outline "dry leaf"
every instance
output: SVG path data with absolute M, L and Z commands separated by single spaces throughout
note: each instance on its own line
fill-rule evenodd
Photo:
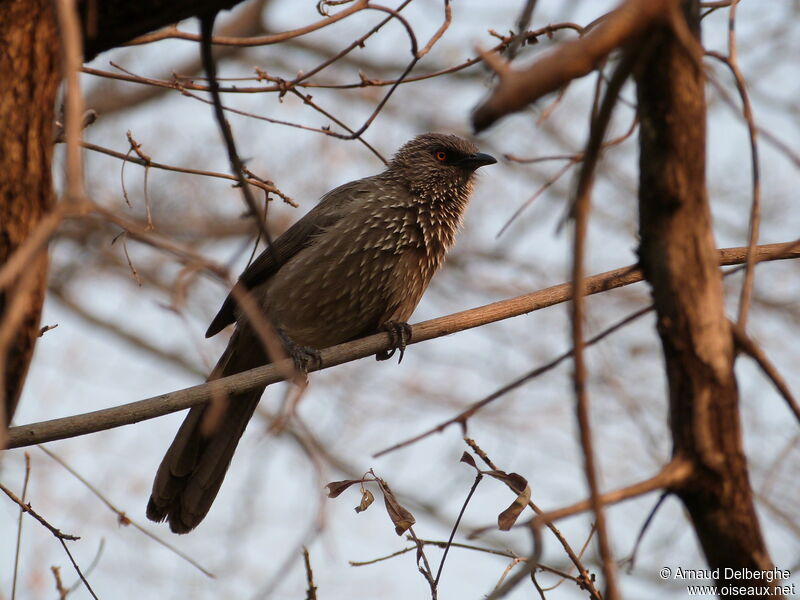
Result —
M 328 483 L 325 487 L 328 488 L 328 498 L 335 498 L 337 497 L 348 488 L 354 484 L 359 484 L 364 482 L 360 479 L 356 479 L 354 480 L 346 480 Z
M 526 485 L 523 490 L 509 507 L 498 516 L 498 525 L 500 530 L 507 531 L 513 526 L 519 516 L 528 504 L 531 496 L 531 487 Z
M 356 508 L 355 506 L 355 511 L 358 513 L 365 511 L 374 501 L 374 496 L 367 488 L 362 488 L 362 496 L 360 504 Z
M 416 521 L 412 514 L 406 509 L 400 505 L 388 489 L 384 487 L 384 498 L 387 511 L 394 525 L 397 535 L 401 535 L 411 527 Z
M 481 472 L 505 483 L 511 487 L 513 491 L 519 493 L 523 492 L 528 485 L 527 480 L 522 476 L 516 473 L 509 473 L 499 470 L 490 470 Z
M 460 462 L 462 462 L 468 464 L 477 470 L 477 466 L 473 457 L 465 451 L 462 455 Z
M 526 479 L 517 473 L 507 473 L 499 470 L 483 471 L 483 473 L 505 483 L 514 491 L 518 494 L 514 502 L 498 516 L 498 525 L 500 530 L 507 531 L 512 527 L 530 500 L 531 494 L 531 490 Z

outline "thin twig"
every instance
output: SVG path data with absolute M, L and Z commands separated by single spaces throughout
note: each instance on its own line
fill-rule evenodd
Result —
M 17 534 L 15 550 L 14 567 L 12 585 L 11 600 L 15 600 L 18 575 L 18 572 L 21 544 L 24 511 L 21 506 L 18 518 Z M 25 470 L 21 499 L 24 504 L 27 496 L 27 490 L 30 477 L 30 456 L 28 452 L 24 452 Z
M 757 137 L 758 133 L 745 80 L 735 60 L 735 44 L 731 42 L 731 54 L 728 58 L 714 51 L 706 51 L 707 55 L 717 59 L 727 66 L 733 75 L 742 104 L 742 112 L 748 131 L 750 150 L 752 197 L 749 224 L 748 247 L 748 254 L 745 272 L 740 294 L 737 324 L 745 331 L 755 275 L 755 261 L 754 250 L 758 242 L 761 216 L 761 196 L 759 154 Z M 732 14 L 735 9 L 735 2 L 731 7 Z
M 353 135 L 354 130 L 348 126 L 342 121 L 313 101 L 311 94 L 303 94 L 293 87 L 290 91 L 304 102 L 304 103 L 333 121 L 343 129 Z M 361 137 L 356 138 L 385 165 L 388 165 L 388 161 L 377 149 Z
M 87 577 L 92 573 L 99 563 L 105 547 L 105 539 L 101 538 L 99 542 L 97 550 L 92 560 L 84 571 L 84 576 Z M 83 585 L 83 579 L 79 577 L 76 580 L 66 591 L 68 595 L 76 590 Z
M 470 489 L 452 529 L 441 559 L 435 579 L 435 584 L 438 586 L 445 561 L 457 530 L 466 509 L 475 491 L 483 476 L 480 472 L 478 472 L 474 482 Z
M 430 565 L 424 550 L 424 545 L 417 537 L 412 527 L 408 527 L 408 534 L 415 543 L 417 547 L 417 555 L 416 557 L 418 570 L 423 576 L 429 585 L 431 592 L 431 600 L 437 600 L 438 594 L 437 582 L 434 579 Z M 422 563 L 420 566 L 420 560 Z
M 546 180 L 529 198 L 518 207 L 506 221 L 495 236 L 497 240 L 519 216 L 524 211 L 542 194 L 554 184 L 571 168 L 579 161 L 571 159 L 566 164 L 553 175 Z
M 432 36 L 426 45 L 416 53 L 416 58 L 420 59 L 426 55 L 441 38 L 449 27 L 452 20 L 452 12 L 450 4 L 450 0 L 444 0 L 444 5 L 445 17 L 443 23 L 439 28 Z
M 293 80 L 286 80 L 279 77 L 272 76 L 257 68 L 258 77 L 240 78 L 219 78 L 219 81 L 264 80 L 275 83 L 269 86 L 220 86 L 220 92 L 240 94 L 261 93 L 284 93 L 294 87 L 333 89 L 351 89 L 369 87 L 385 87 L 394 85 L 399 79 L 377 79 L 369 78 L 362 74 L 358 82 L 348 83 L 329 83 L 306 81 L 310 76 L 345 56 L 352 48 L 348 48 L 333 56 L 320 65 L 304 72 Z M 121 69 L 126 74 L 121 74 L 86 66 L 82 66 L 82 72 L 100 77 L 182 91 L 187 90 L 210 91 L 208 86 L 195 83 L 195 77 L 192 81 L 175 76 L 171 81 L 140 76 L 123 69 L 112 62 L 114 66 Z M 482 62 L 484 56 L 478 55 L 455 65 L 427 73 L 405 77 L 400 84 L 418 82 L 465 70 Z M 582 32 L 583 28 L 574 23 L 555 23 L 534 31 L 526 32 L 526 40 L 531 41 L 543 36 L 550 36 L 555 31 L 567 29 Z M 513 36 L 503 36 L 494 34 L 502 41 L 487 51 L 491 53 L 499 53 L 504 51 L 513 40 Z M 382 26 L 383 22 L 354 42 L 353 49 L 363 43 L 364 39 Z M 406 1 L 398 10 L 410 1 Z
M 586 387 L 587 372 L 585 363 L 583 334 L 585 313 L 584 272 L 585 251 L 590 207 L 591 189 L 593 184 L 595 168 L 599 160 L 603 139 L 621 88 L 628 77 L 638 56 L 638 45 L 627 49 L 611 77 L 596 116 L 592 119 L 589 136 L 574 197 L 574 235 L 572 280 L 575 287 L 571 304 L 572 338 L 575 365 L 573 379 L 577 417 L 579 425 L 581 446 L 584 457 L 584 467 L 594 511 L 600 555 L 605 583 L 605 597 L 609 600 L 619 600 L 619 592 L 616 568 L 611 549 L 603 507 L 599 499 L 599 485 L 594 453 L 590 420 L 589 399 Z
M 564 361 L 573 356 L 573 350 L 570 349 L 548 362 L 511 381 L 491 394 L 478 401 L 473 403 L 455 416 L 422 433 L 386 448 L 374 454 L 375 458 L 415 443 L 435 433 L 439 433 L 451 425 L 458 424 L 465 428 L 468 420 L 484 407 L 513 390 L 555 368 Z M 625 317 L 586 342 L 586 346 L 591 346 L 626 325 L 651 311 L 653 307 L 647 306 Z
M 125 525 L 130 525 L 151 539 L 169 550 L 196 568 L 205 575 L 211 578 L 215 578 L 215 575 L 179 549 L 150 532 L 134 520 L 129 517 L 125 512 L 119 509 L 96 487 L 87 480 L 60 457 L 41 444 L 38 448 L 49 457 L 60 465 L 66 470 L 82 484 L 110 510 L 115 513 L 120 524 Z
M 66 541 L 72 541 L 80 539 L 79 537 L 63 533 L 57 528 L 52 525 L 34 510 L 29 503 L 25 503 L 20 499 L 0 482 L 0 491 L 4 492 L 10 499 L 19 505 L 23 512 L 28 513 L 53 534 L 58 539 L 69 558 L 74 568 L 87 589 L 93 598 L 97 599 L 96 595 L 77 564 L 67 546 Z
M 525 33 L 527 32 L 536 4 L 536 0 L 527 0 L 517 20 L 516 34 L 513 38 L 513 40 L 508 49 L 506 58 L 510 61 L 515 58 L 519 49 L 526 38 Z
M 216 36 L 211 38 L 211 42 L 216 45 L 236 46 L 241 47 L 262 46 L 280 43 L 324 28 L 368 7 L 368 0 L 357 0 L 354 4 L 338 13 L 309 25 L 292 30 L 276 34 L 247 37 Z M 158 31 L 140 36 L 122 45 L 129 46 L 145 44 L 166 39 L 179 39 L 198 42 L 202 40 L 201 35 L 183 32 L 179 30 L 174 25 Z
M 92 326 L 99 328 L 137 349 L 150 353 L 159 359 L 171 362 L 186 372 L 195 376 L 204 377 L 208 374 L 187 359 L 184 352 L 170 351 L 157 346 L 130 330 L 126 329 L 118 322 L 101 318 L 94 312 L 88 309 L 68 295 L 67 291 L 52 285 L 48 289 L 49 293 L 64 307 L 69 310 L 76 316 Z
M 542 544 L 538 544 L 534 549 L 533 556 L 526 559 L 534 565 L 528 569 L 532 573 L 537 568 L 546 570 L 565 578 L 574 580 L 583 589 L 589 592 L 590 597 L 594 600 L 602 600 L 601 595 L 594 585 L 594 577 L 586 568 L 581 560 L 586 548 L 587 540 L 580 552 L 576 554 L 566 539 L 554 523 L 550 522 L 545 524 L 559 542 L 579 574 L 576 578 L 564 573 L 556 572 L 540 563 L 537 555 Z M 499 469 L 483 450 L 471 438 L 465 438 L 465 441 L 486 464 L 493 470 Z M 530 498 L 528 505 L 538 516 L 545 512 Z M 536 542 L 538 529 L 533 529 L 532 533 Z
M 495 585 L 490 596 L 489 596 L 487 600 L 493 600 L 499 597 L 500 590 L 504 589 L 502 585 L 508 575 L 512 570 L 512 569 L 518 565 L 526 562 L 524 558 L 514 558 L 506 567 Z M 523 576 L 535 571 L 526 569 L 524 572 Z M 521 577 L 517 577 L 513 580 L 518 581 L 522 578 Z
M 764 373 L 771 381 L 784 400 L 800 425 L 800 405 L 794 397 L 786 382 L 777 369 L 768 358 L 760 345 L 755 342 L 738 324 L 732 324 L 732 330 L 737 346 L 754 359 Z
M 86 197 L 83 185 L 83 169 L 80 146 L 80 142 L 83 126 L 83 99 L 81 94 L 79 73 L 82 62 L 83 48 L 79 18 L 74 0 L 58 0 L 55 4 L 62 44 L 62 51 L 66 83 L 64 129 L 67 144 L 66 177 L 66 197 L 69 202 L 78 203 Z
M 504 158 L 507 160 L 524 164 L 530 164 L 534 163 L 558 160 L 563 160 L 573 162 L 581 162 L 584 158 L 584 152 L 577 152 L 572 154 L 552 155 L 530 158 L 519 157 L 513 154 L 504 154 Z M 620 144 L 630 137 L 636 130 L 639 123 L 637 116 L 634 116 L 627 131 L 619 136 L 603 142 L 601 149 L 606 149 Z
M 635 565 L 635 561 L 638 550 L 646 532 L 653 520 L 659 509 L 670 493 L 666 492 L 663 492 L 649 513 L 638 534 L 628 562 L 628 573 L 632 572 Z
M 69 592 L 63 585 L 60 574 L 60 567 L 54 565 L 50 568 L 54 576 L 56 589 L 59 595 L 59 600 L 65 600 Z
M 150 167 L 175 172 L 225 179 L 238 182 L 238 177 L 224 173 L 181 167 L 151 161 L 146 161 L 140 158 L 131 157 L 126 154 L 107 148 L 86 142 L 81 142 L 81 146 L 87 149 L 110 156 L 145 167 Z M 270 182 L 252 177 L 247 177 L 246 182 L 250 185 L 257 187 L 268 193 L 273 193 L 278 196 L 285 202 L 294 207 L 300 206 L 288 196 L 282 192 Z
M 272 249 L 272 237 L 266 225 L 259 217 L 259 212 L 257 204 L 251 190 L 247 185 L 243 164 L 238 154 L 232 132 L 224 114 L 216 74 L 216 68 L 211 49 L 211 41 L 214 22 L 217 13 L 215 11 L 210 14 L 203 16 L 201 20 L 202 41 L 200 46 L 203 66 L 208 78 L 214 113 L 224 140 L 232 173 L 236 178 L 240 186 L 244 200 L 257 226 L 267 243 L 269 248 Z
M 313 573 L 310 561 L 309 553 L 307 548 L 303 546 L 303 557 L 305 569 L 307 583 L 306 600 L 317 600 L 317 588 L 314 583 L 313 577 Z
M 30 503 L 26 503 L 19 498 L 10 490 L 1 483 L 0 484 L 0 491 L 4 492 L 8 497 L 20 507 L 22 511 L 29 514 L 52 533 L 55 537 L 72 541 L 79 540 L 81 537 L 63 533 L 52 525 L 31 507 Z
M 70 560 L 72 564 L 80 579 L 90 594 L 95 600 L 99 600 L 97 596 L 86 578 L 84 574 L 78 565 L 69 549 L 64 538 L 58 538 L 63 548 Z
M 535 588 L 539 594 L 540 600 L 547 600 L 543 589 L 538 582 L 536 578 L 536 572 L 531 570 L 530 574 L 531 580 Z

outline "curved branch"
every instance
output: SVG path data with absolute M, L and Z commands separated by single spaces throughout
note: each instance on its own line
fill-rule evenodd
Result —
M 358 0 L 356 3 L 334 15 L 303 27 L 275 34 L 258 36 L 246 37 L 214 36 L 211 41 L 216 45 L 245 47 L 275 44 L 313 32 L 332 24 L 366 8 L 368 4 L 368 0 Z M 179 31 L 174 25 L 158 31 L 140 36 L 122 45 L 129 46 L 145 44 L 166 39 L 180 39 L 197 42 L 201 42 L 201 35 Z
M 658 474 L 653 477 L 613 491 L 600 494 L 598 499 L 605 506 L 616 503 L 661 489 L 669 490 L 678 487 L 687 481 L 692 476 L 693 470 L 692 464 L 684 459 L 676 457 L 661 470 Z M 594 501 L 590 498 L 565 507 L 540 514 L 533 518 L 533 525 L 538 526 L 573 515 L 592 510 Z
M 627 0 L 588 33 L 579 39 L 565 43 L 555 52 L 549 53 L 523 71 L 514 71 L 496 55 L 484 55 L 484 61 L 500 75 L 499 83 L 488 99 L 476 108 L 472 117 L 473 126 L 477 132 L 486 129 L 499 119 L 522 108 L 546 94 L 562 87 L 571 81 L 589 73 L 611 52 L 641 33 L 654 22 L 668 17 L 673 0 Z

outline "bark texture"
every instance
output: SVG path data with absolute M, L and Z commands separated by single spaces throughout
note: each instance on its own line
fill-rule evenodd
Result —
M 51 175 L 56 96 L 62 73 L 60 42 L 52 0 L 0 0 L 0 164 L 0 268 L 25 241 L 54 203 Z M 47 272 L 47 255 L 41 252 L 13 283 L 0 291 L 0 408 L 0 430 L 9 422 L 18 401 L 39 331 Z M 139 35 L 189 17 L 232 7 L 240 0 L 146 0 L 139 2 L 85 0 L 78 3 L 85 43 L 84 47 L 87 60 L 101 52 L 119 45 Z
M 0 266 L 4 265 L 12 253 L 23 243 L 53 202 L 51 166 L 55 100 L 60 74 L 59 42 L 51 0 L 7 0 L 0 4 L 0 79 L 3 83 L 0 95 L 0 181 Z M 19 397 L 38 333 L 47 269 L 47 255 L 41 252 L 10 286 L 0 292 L 0 370 L 3 380 L 4 407 L 6 424 L 13 414 Z
M 636 74 L 641 125 L 640 142 L 640 265 L 651 287 L 658 317 L 657 325 L 663 348 L 669 385 L 670 415 L 675 455 L 687 459 L 693 466 L 693 478 L 673 491 L 680 497 L 689 512 L 710 567 L 763 570 L 773 566 L 766 549 L 754 507 L 742 441 L 737 384 L 734 374 L 735 349 L 730 326 L 725 314 L 721 276 L 718 266 L 705 181 L 706 122 L 703 72 L 698 68 L 703 57 L 680 42 L 667 25 L 654 32 L 641 55 Z M 699 37 L 699 2 L 690 1 L 681 3 L 692 34 Z M 768 585 L 762 580 L 722 578 L 717 585 L 735 585 L 752 590 L 753 586 Z M 751 597 L 749 593 L 728 597 Z

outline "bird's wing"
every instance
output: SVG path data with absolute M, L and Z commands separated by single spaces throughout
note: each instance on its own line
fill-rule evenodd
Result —
M 249 290 L 266 281 L 275 273 L 293 256 L 311 243 L 316 235 L 336 222 L 342 215 L 347 213 L 346 206 L 369 192 L 375 187 L 369 183 L 372 177 L 347 183 L 338 187 L 325 194 L 317 205 L 282 234 L 251 263 L 240 276 L 236 285 L 245 290 Z M 205 337 L 211 337 L 236 320 L 236 302 L 231 292 L 225 300 L 217 314 L 210 324 Z

